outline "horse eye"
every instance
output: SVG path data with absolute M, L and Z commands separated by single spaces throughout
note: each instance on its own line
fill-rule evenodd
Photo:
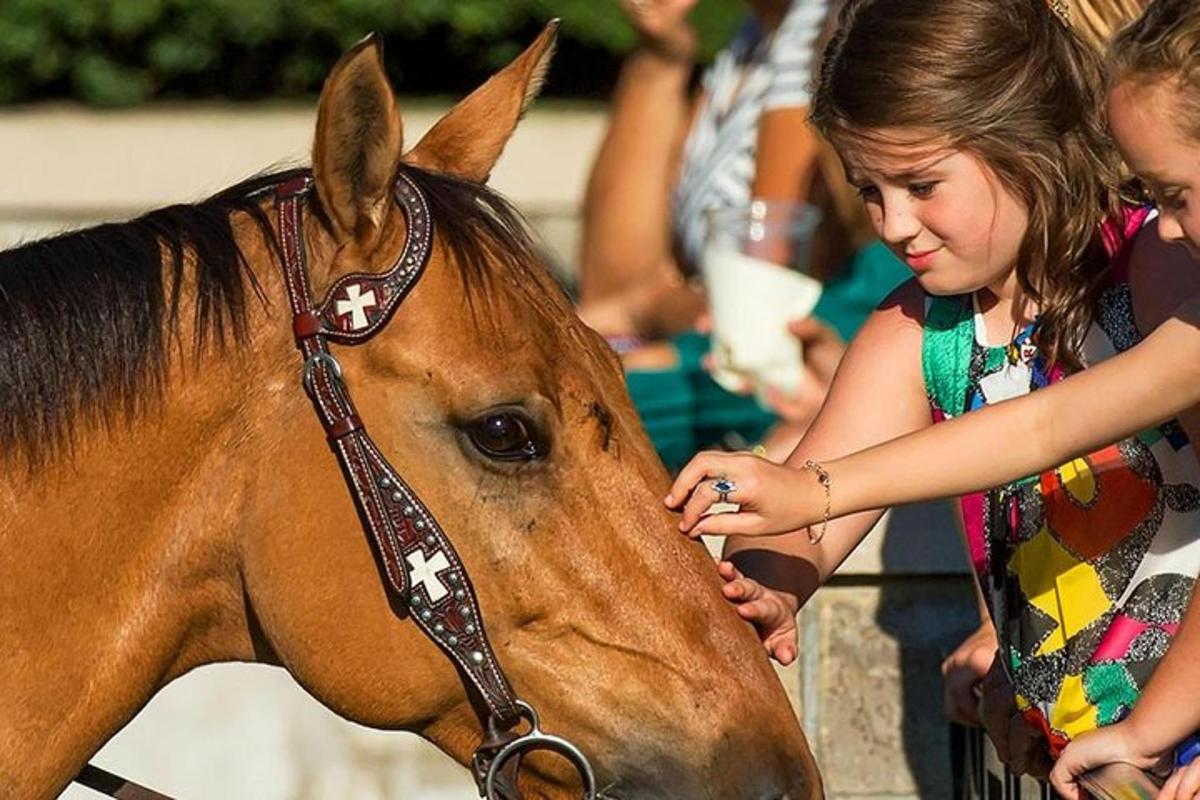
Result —
M 516 410 L 492 411 L 469 423 L 465 431 L 475 448 L 488 458 L 505 461 L 529 461 L 543 459 L 549 450 L 533 421 Z

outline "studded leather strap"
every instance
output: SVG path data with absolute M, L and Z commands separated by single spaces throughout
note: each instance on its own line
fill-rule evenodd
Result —
M 313 307 L 308 280 L 302 226 L 302 205 L 313 184 L 307 175 L 277 187 L 276 196 L 285 281 L 293 314 L 293 330 L 304 361 L 304 383 L 335 454 L 367 535 L 382 562 L 389 588 L 407 606 L 418 625 L 467 675 L 494 716 L 506 726 L 519 721 L 515 697 L 497 662 L 482 625 L 477 599 L 458 554 L 435 518 L 373 443 L 353 406 L 339 364 L 329 350 L 328 342 L 353 345 L 369 340 L 385 326 L 428 264 L 433 230 L 427 203 L 418 186 L 401 172 L 393 191 L 407 222 L 407 239 L 399 258 L 383 273 L 356 273 L 339 278 L 320 305 Z

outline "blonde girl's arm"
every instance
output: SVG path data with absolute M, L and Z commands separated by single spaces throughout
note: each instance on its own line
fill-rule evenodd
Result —
M 970 413 L 923 432 L 825 465 L 832 479 L 831 505 L 834 516 L 864 509 L 969 493 L 1040 472 L 1177 415 L 1189 437 L 1200 442 L 1200 416 L 1194 407 L 1200 402 L 1200 266 L 1184 248 L 1162 242 L 1151 225 L 1138 232 L 1131 255 L 1130 284 L 1139 331 L 1149 336 L 1137 346 L 1046 389 Z M 809 474 L 798 494 L 806 520 L 819 519 L 825 507 L 821 491 Z
M 1057 384 L 1024 397 L 1000 403 L 870 449 L 824 464 L 831 477 L 831 509 L 834 516 L 890 505 L 963 494 L 998 485 L 1048 469 L 1176 415 L 1200 402 L 1200 300 L 1187 304 L 1136 347 Z M 808 474 L 801 496 L 808 505 L 803 517 L 817 522 L 823 514 L 822 491 Z

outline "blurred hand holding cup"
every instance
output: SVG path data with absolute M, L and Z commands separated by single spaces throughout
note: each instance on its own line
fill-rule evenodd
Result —
M 768 388 L 794 395 L 802 386 L 803 374 L 801 343 L 788 331 L 788 322 L 810 316 L 822 293 L 822 284 L 811 275 L 811 243 L 821 213 L 809 205 L 775 201 L 755 200 L 749 206 L 709 210 L 709 233 L 701 264 L 712 320 L 713 379 L 732 392 L 754 391 L 763 405 Z

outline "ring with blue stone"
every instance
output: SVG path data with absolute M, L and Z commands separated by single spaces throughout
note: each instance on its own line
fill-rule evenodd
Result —
M 710 485 L 712 489 L 718 496 L 719 502 L 724 503 L 730 503 L 729 495 L 738 490 L 736 484 L 725 476 L 721 476 L 712 481 Z

